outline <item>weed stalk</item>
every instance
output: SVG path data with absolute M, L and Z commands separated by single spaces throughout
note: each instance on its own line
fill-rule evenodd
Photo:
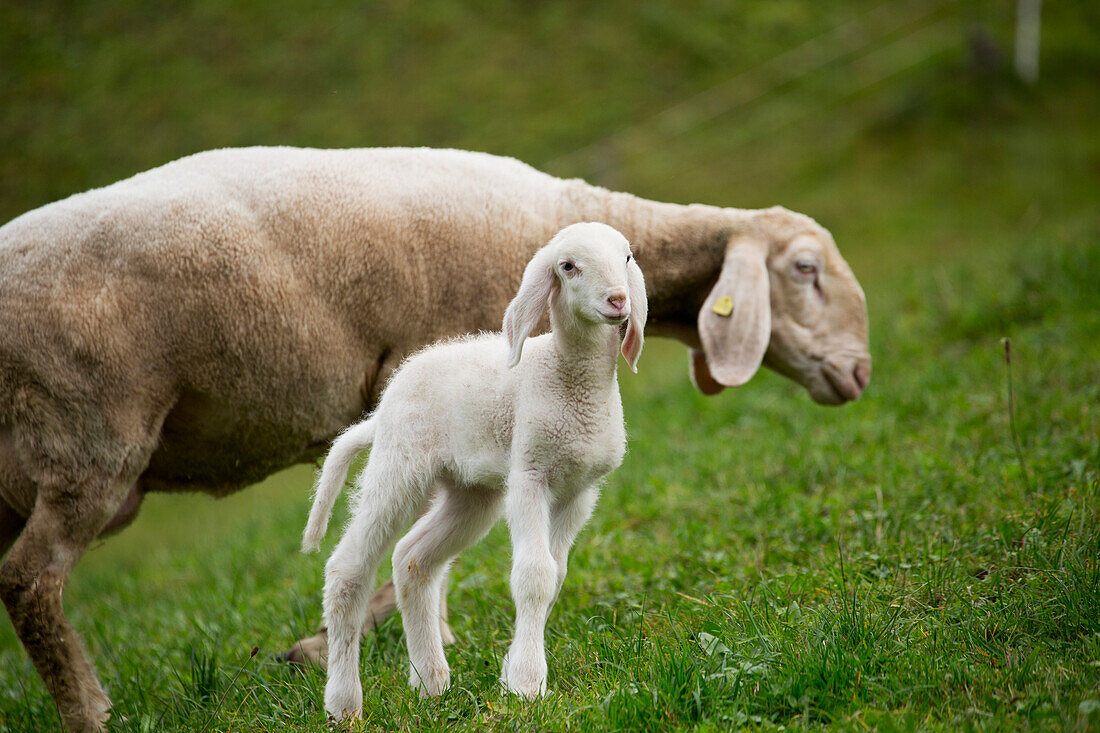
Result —
M 248 659 L 241 665 L 220 697 L 217 704 L 199 732 L 204 733 L 216 717 L 219 712 L 226 697 L 243 671 L 257 654 L 259 650 L 259 646 L 254 646 L 251 651 Z

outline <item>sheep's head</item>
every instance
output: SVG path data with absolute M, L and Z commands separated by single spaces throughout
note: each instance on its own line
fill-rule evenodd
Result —
M 871 362 L 868 350 L 867 312 L 863 292 L 828 231 L 809 218 L 780 208 L 754 212 L 752 226 L 737 234 L 728 242 L 721 274 L 698 313 L 698 330 L 703 349 L 691 352 L 692 379 L 698 388 L 708 395 L 747 382 L 762 363 L 804 386 L 817 403 L 834 405 L 857 399 L 869 381 Z
M 548 303 L 552 305 L 564 327 L 572 329 L 587 329 L 594 326 L 627 324 L 621 352 L 634 372 L 643 345 L 647 303 L 643 276 L 631 253 L 629 243 L 620 232 L 604 224 L 591 222 L 570 225 L 558 232 L 549 243 L 538 251 L 526 267 L 519 290 L 505 313 L 503 330 L 509 344 L 509 367 L 519 363 L 524 340 L 534 331 Z

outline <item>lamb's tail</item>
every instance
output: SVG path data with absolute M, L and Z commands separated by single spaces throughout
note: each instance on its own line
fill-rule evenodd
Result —
M 317 551 L 326 532 L 334 504 L 343 487 L 350 465 L 359 452 L 367 448 L 373 443 L 375 436 L 375 419 L 372 417 L 345 430 L 334 442 L 324 462 L 320 476 L 315 487 L 314 500 L 304 533 L 301 548 L 304 553 Z

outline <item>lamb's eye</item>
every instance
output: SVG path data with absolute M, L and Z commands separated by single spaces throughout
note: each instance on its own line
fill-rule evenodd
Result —
M 815 273 L 817 269 L 815 264 L 813 262 L 805 260 L 798 260 L 795 264 L 797 270 L 804 275 L 810 275 Z
M 632 257 L 631 253 L 630 255 L 629 253 L 626 258 L 626 262 L 628 263 L 631 261 Z
M 569 272 L 574 271 L 575 267 L 573 263 L 566 261 L 560 264 L 561 269 L 565 272 Z

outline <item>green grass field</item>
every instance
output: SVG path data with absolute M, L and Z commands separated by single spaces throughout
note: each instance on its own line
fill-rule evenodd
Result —
M 835 728 L 845 730 L 1100 730 L 1100 84 L 1100 11 L 1086 2 L 1045 3 L 1041 83 L 1024 88 L 1003 63 L 973 61 L 966 35 L 979 26 L 1010 52 L 1012 3 L 956 2 L 698 4 L 688 12 L 673 4 L 382 3 L 368 9 L 291 3 L 196 3 L 183 10 L 115 0 L 75 11 L 51 2 L 0 7 L 0 218 L 204 148 L 252 143 L 333 146 L 428 143 L 512 154 L 561 175 L 583 175 L 651 198 L 754 207 L 781 203 L 829 226 L 868 294 L 874 374 L 864 398 L 842 409 L 818 407 L 796 385 L 763 371 L 745 387 L 705 399 L 688 383 L 683 346 L 650 340 L 637 374 L 620 376 L 631 446 L 572 553 L 566 585 L 547 627 L 551 696 L 532 704 L 502 695 L 496 682 L 511 627 L 507 537 L 500 527 L 456 563 L 449 603 L 458 642 L 448 650 L 454 688 L 438 700 L 422 701 L 407 689 L 404 642 L 397 617 L 363 645 L 362 670 L 366 699 L 362 729 L 610 730 Z M 89 644 L 115 708 L 113 730 L 325 730 L 322 673 L 289 669 L 272 657 L 319 622 L 323 558 L 296 552 L 308 509 L 312 468 L 299 466 L 229 499 L 151 496 L 135 525 L 87 553 L 66 592 L 68 614 Z M 58 730 L 58 716 L 6 620 L 0 621 L 0 731 Z M 803 51 L 771 67 L 759 63 L 801 47 Z M 1012 338 L 1010 374 L 1003 337 Z

